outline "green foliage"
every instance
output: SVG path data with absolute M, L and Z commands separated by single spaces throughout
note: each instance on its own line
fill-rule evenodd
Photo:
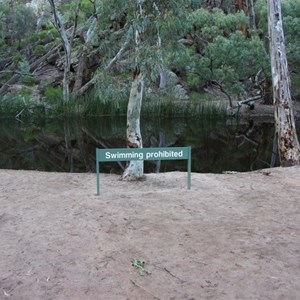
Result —
M 11 117 L 15 117 L 19 111 L 20 112 L 24 107 L 24 103 L 21 98 L 20 96 L 14 96 L 10 97 L 4 97 L 0 98 L 0 117 L 4 117 L 8 118 Z
M 186 8 L 190 1 L 163 1 L 161 0 L 155 1 L 155 6 L 152 1 L 142 1 L 140 8 L 135 0 L 126 1 L 122 0 L 113 1 L 103 0 L 99 5 L 99 19 L 101 19 L 100 29 L 107 34 L 112 31 L 114 32 L 120 29 L 127 24 L 125 34 L 127 40 L 130 39 L 131 53 L 129 59 L 133 69 L 137 68 L 144 74 L 153 81 L 157 80 L 160 70 L 164 68 L 164 63 L 165 49 L 172 44 L 172 51 L 176 51 L 178 47 L 177 41 L 187 28 L 186 23 Z M 120 41 L 114 42 L 110 41 L 108 51 L 112 49 L 112 45 L 124 44 L 124 38 Z M 140 38 L 138 44 L 135 43 L 135 33 L 138 32 Z M 114 51 L 111 55 L 114 55 Z
M 299 18 L 300 12 L 300 0 L 283 0 L 281 4 L 282 4 L 282 10 L 283 24 L 286 46 L 287 56 L 289 64 L 289 68 L 291 72 L 296 71 L 297 74 L 300 67 L 300 34 L 299 36 L 300 28 L 300 22 Z M 259 33 L 265 36 L 265 45 L 268 50 L 269 47 L 269 40 L 267 39 L 268 27 L 268 11 L 266 1 L 262 0 L 257 0 L 255 7 L 255 10 L 258 17 L 259 23 Z M 292 76 L 292 87 L 297 86 L 297 76 Z
M 175 100 L 172 98 L 167 97 L 149 100 L 147 99 L 143 102 L 141 114 L 142 116 L 153 117 L 168 118 L 181 117 L 185 117 L 207 119 L 218 119 L 222 118 L 226 116 L 226 105 L 220 103 L 216 103 L 212 101 L 206 96 L 198 96 L 197 100 L 189 101 Z
M 299 74 L 297 77 L 297 75 L 293 73 L 291 74 L 292 88 L 293 86 L 292 93 L 293 99 L 296 100 L 300 101 L 300 78 Z
M 35 119 L 40 118 L 45 118 L 45 107 L 43 104 L 33 101 L 31 95 L 31 90 L 27 88 L 23 88 L 17 95 L 8 94 L 4 97 L 0 97 L 0 118 L 16 118 L 22 120 L 27 120 L 35 118 Z
M 28 74 L 30 71 L 30 66 L 28 60 L 24 58 L 25 59 L 23 59 L 18 62 L 18 70 L 19 70 L 21 74 Z
M 57 6 L 61 14 L 66 22 L 73 22 L 74 18 L 74 14 L 76 10 L 77 4 L 78 1 L 70 1 Z M 83 22 L 88 18 L 94 13 L 94 8 L 93 1 L 85 0 L 83 0 L 80 7 L 81 7 L 79 14 L 79 21 Z
M 83 0 L 81 4 L 81 10 L 86 18 L 87 18 L 93 14 L 94 12 L 94 6 L 92 1 L 88 0 Z
M 48 41 L 59 37 L 59 35 L 58 31 L 54 28 L 52 24 L 48 28 L 39 32 L 38 35 L 38 40 L 42 42 L 45 40 Z
M 35 45 L 33 52 L 36 57 L 39 57 L 45 54 L 46 50 L 44 46 L 42 45 L 37 45 L 36 47 Z
M 220 36 L 216 38 L 214 42 L 209 44 L 205 50 L 205 54 L 211 63 L 211 79 L 216 80 L 221 83 L 234 94 L 243 92 L 243 87 L 239 82 L 244 81 L 256 75 L 260 68 L 264 70 L 268 68 L 268 61 L 264 51 L 264 47 L 260 40 L 256 37 L 247 40 L 239 31 L 233 33 L 227 38 Z
M 118 82 L 111 76 L 103 72 L 98 78 L 97 87 L 94 93 L 90 94 L 81 102 L 82 108 L 82 114 L 92 116 L 95 115 L 122 115 L 126 114 L 129 95 L 130 85 L 123 82 Z
M 17 55 L 13 56 L 12 60 L 14 64 L 14 69 L 18 71 L 21 74 L 29 74 L 30 70 L 30 66 L 28 60 L 24 56 L 20 54 L 15 54 Z
M 125 98 L 127 100 L 129 96 L 130 86 L 129 84 L 123 81 L 116 81 L 116 79 L 112 76 L 106 73 L 101 73 L 98 79 L 96 86 L 97 96 L 102 99 L 107 99 L 104 101 L 112 101 Z
M 125 115 L 127 110 L 127 106 L 129 94 L 129 85 L 122 83 L 117 84 L 114 78 L 104 74 L 100 74 L 96 89 L 78 98 L 72 97 L 68 103 L 64 103 L 62 95 L 62 89 L 60 88 L 47 87 L 45 91 L 46 101 L 51 104 L 51 110 L 50 114 L 54 116 L 62 116 L 66 117 L 75 116 L 89 116 L 112 115 Z
M 31 125 L 26 126 L 23 132 L 24 141 L 27 142 L 32 141 L 30 140 L 35 140 L 37 138 L 38 132 L 36 129 L 36 125 L 35 124 L 31 124 Z
M 295 18 L 299 18 L 300 12 L 300 1 L 298 0 L 282 0 L 282 12 L 283 16 L 289 16 Z
M 189 14 L 190 23 L 193 33 L 197 38 L 195 48 L 190 48 L 189 55 L 189 66 L 187 77 L 188 86 L 193 89 L 200 89 L 213 82 L 217 82 L 228 92 L 232 95 L 236 95 L 246 93 L 250 82 L 261 69 L 267 74 L 269 73 L 269 60 L 266 54 L 263 42 L 255 35 L 249 37 L 242 33 L 238 28 L 248 26 L 248 17 L 244 13 L 226 14 L 220 9 L 214 9 L 210 11 L 203 9 L 199 9 Z
M 107 0 L 95 1 L 83 0 L 79 20 L 79 28 L 89 28 L 90 24 L 89 17 L 97 11 L 98 22 L 96 32 L 95 42 L 89 54 L 89 63 L 94 59 L 98 69 L 94 72 L 100 72 L 124 45 L 125 41 L 129 41 L 125 54 L 112 70 L 110 75 L 104 73 L 100 76 L 94 92 L 79 99 L 72 99 L 67 106 L 62 104 L 62 88 L 47 87 L 44 92 L 46 102 L 50 104 L 54 113 L 91 115 L 126 114 L 127 104 L 132 77 L 132 71 L 137 68 L 141 70 L 145 76 L 147 85 L 156 90 L 161 70 L 173 70 L 178 76 L 180 81 L 188 89 L 192 102 L 174 102 L 169 94 L 163 98 L 144 102 L 143 115 L 171 115 L 203 114 L 207 107 L 202 98 L 198 102 L 198 92 L 217 81 L 232 96 L 245 94 L 251 91 L 254 77 L 260 69 L 264 77 L 270 76 L 270 66 L 267 51 L 268 45 L 267 34 L 267 6 L 265 0 L 257 0 L 255 7 L 258 24 L 257 33 L 247 31 L 249 19 L 243 12 L 231 13 L 234 1 L 230 0 L 220 1 L 213 1 L 216 8 L 209 10 L 202 8 L 207 1 L 193 0 L 157 0 L 154 7 L 153 1 L 141 1 L 142 13 L 136 0 Z M 21 75 L 19 80 L 29 86 L 35 84 L 38 79 L 30 75 L 29 61 L 46 54 L 49 48 L 61 42 L 57 31 L 48 17 L 44 18 L 42 29 L 39 33 L 35 33 L 36 17 L 22 1 L 13 1 L 11 6 L 8 1 L 2 1 L 0 15 L 0 63 L 10 66 L 7 72 L 1 72 L 0 77 L 1 83 L 7 81 L 15 72 Z M 300 0 L 282 0 L 284 23 L 287 51 L 294 87 L 299 77 L 300 59 L 300 23 L 299 19 L 300 9 Z M 67 28 L 72 25 L 77 1 L 63 1 L 58 7 Z M 80 57 L 85 35 L 80 31 L 74 41 L 72 59 Z M 135 44 L 135 30 L 140 33 L 140 43 Z M 90 69 L 85 79 L 89 80 L 91 74 Z M 186 44 L 178 40 L 192 41 Z M 59 61 L 61 67 L 63 61 Z M 77 66 L 73 64 L 75 71 Z
M 67 105 L 62 99 L 56 99 L 56 102 L 52 104 L 51 111 L 47 111 L 47 115 L 53 117 L 88 117 L 111 116 L 125 116 L 127 112 L 128 94 L 125 95 L 116 90 L 107 87 L 106 93 L 103 86 L 103 91 L 99 93 L 94 91 L 87 94 L 79 99 L 75 98 L 71 98 Z M 174 99 L 168 97 L 152 99 L 150 100 L 146 98 L 144 99 L 142 107 L 141 115 L 147 117 L 173 118 L 174 117 L 189 117 L 207 119 L 211 119 L 222 118 L 226 116 L 226 112 L 225 105 L 219 103 L 215 103 L 201 94 L 196 101 L 174 101 Z
M 142 276 L 146 274 L 151 274 L 151 272 L 146 269 L 145 268 L 145 262 L 142 260 L 137 259 L 133 259 L 131 262 L 131 265 L 139 270 L 139 274 Z
M 16 5 L 9 6 L 5 8 L 7 12 L 5 15 L 5 20 L 3 20 L 1 27 L 6 31 L 6 35 L 11 37 L 14 40 L 20 40 L 25 38 L 29 36 L 34 29 L 36 20 L 36 16 L 32 10 L 24 4 L 14 4 Z
M 300 13 L 300 0 L 296 0 L 294 1 L 283 1 L 283 21 L 285 37 L 287 50 L 287 54 L 289 63 L 298 68 L 300 67 L 300 23 L 299 15 Z
M 53 87 L 49 86 L 47 87 L 46 87 L 44 92 L 45 96 L 50 103 L 56 103 L 60 102 L 63 98 L 62 89 L 61 87 Z
M 39 35 L 38 33 L 34 32 L 32 32 L 28 39 L 28 40 L 30 43 L 34 43 L 38 41 L 40 36 Z
M 12 72 L 11 74 L 11 71 L 7 70 L 9 71 L 6 71 L 0 74 L 0 81 L 4 82 L 8 80 L 11 76 Z
M 82 110 L 81 108 L 82 115 L 87 116 L 117 116 L 126 115 L 127 109 L 128 98 L 126 97 L 122 98 L 118 95 L 119 97 L 113 100 L 112 98 L 89 97 L 85 97 L 84 102 L 82 105 Z M 115 94 L 119 93 L 116 90 Z
M 35 85 L 37 82 L 37 80 L 35 76 L 29 75 L 25 75 L 21 76 L 21 81 L 23 84 L 30 85 Z
M 257 0 L 255 4 L 255 13 L 257 17 L 258 23 L 258 27 L 259 33 L 260 33 L 266 36 L 268 35 L 268 11 L 267 2 L 264 0 Z
M 13 61 L 14 63 L 18 63 L 24 60 L 24 57 L 20 54 L 19 53 L 17 54 L 13 57 Z
M 195 34 L 199 34 L 201 38 L 209 42 L 213 41 L 216 37 L 221 36 L 226 36 L 234 32 L 243 25 L 248 27 L 248 18 L 243 12 L 239 12 L 234 14 L 225 14 L 222 10 L 215 8 L 211 11 L 202 8 L 190 13 L 189 18 L 190 30 L 194 30 Z

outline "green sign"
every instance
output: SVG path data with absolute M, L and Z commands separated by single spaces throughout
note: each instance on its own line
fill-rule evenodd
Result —
M 149 160 L 153 160 L 151 161 L 160 160 L 187 160 L 188 178 L 188 189 L 192 188 L 191 187 L 191 147 L 173 147 L 171 148 L 130 148 L 108 149 L 96 149 L 96 162 L 97 184 L 97 195 L 101 194 L 100 193 L 100 175 L 99 177 L 100 169 L 99 162 L 111 162 L 121 161 L 142 160 L 140 161 Z

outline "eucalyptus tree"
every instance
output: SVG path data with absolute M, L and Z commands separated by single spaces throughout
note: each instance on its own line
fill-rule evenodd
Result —
M 140 115 L 143 96 L 144 88 L 144 77 L 143 70 L 139 66 L 138 56 L 140 55 L 140 44 L 142 43 L 142 39 L 141 35 L 144 31 L 143 28 L 138 26 L 135 23 L 133 26 L 135 46 L 135 50 L 137 55 L 135 59 L 135 68 L 133 74 L 133 80 L 130 93 L 127 111 L 127 147 L 132 148 L 142 148 L 143 144 L 140 126 Z M 135 179 L 142 178 L 144 174 L 143 161 L 131 161 L 125 170 L 122 176 L 123 179 Z M 144 10 L 142 0 L 138 0 L 136 7 L 136 20 L 143 18 Z
M 275 125 L 278 142 L 279 161 L 281 166 L 300 165 L 300 148 L 297 136 L 294 117 L 290 88 L 290 79 L 286 54 L 285 41 L 282 18 L 281 0 L 268 0 L 268 20 L 270 44 L 271 65 L 273 82 L 273 95 L 274 105 Z
M 154 1 L 138 0 L 120 0 L 114 1 L 104 0 L 100 2 L 101 23 L 105 24 L 115 22 L 110 26 L 113 27 L 119 22 L 116 31 L 122 32 L 121 44 L 118 51 L 112 54 L 113 60 L 119 55 L 126 52 L 127 64 L 131 66 L 132 80 L 128 104 L 127 117 L 127 147 L 132 148 L 143 148 L 143 141 L 140 126 L 140 115 L 142 104 L 145 81 L 157 80 L 165 68 L 164 54 L 167 48 L 178 43 L 180 27 L 184 25 L 185 10 L 191 1 L 158 0 Z M 143 177 L 143 162 L 139 161 L 131 161 L 123 173 L 122 178 L 126 180 L 138 179 Z

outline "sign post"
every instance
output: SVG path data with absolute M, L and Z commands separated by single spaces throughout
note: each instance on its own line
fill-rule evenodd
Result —
M 191 187 L 191 146 L 187 147 L 182 147 L 160 148 L 129 148 L 107 149 L 96 149 L 96 162 L 97 184 L 97 195 L 101 194 L 100 193 L 100 167 L 99 163 L 102 162 L 130 161 L 133 160 L 144 160 L 142 161 L 151 160 L 153 161 L 158 160 L 187 160 L 187 172 L 188 170 L 187 183 L 188 189 L 192 188 Z

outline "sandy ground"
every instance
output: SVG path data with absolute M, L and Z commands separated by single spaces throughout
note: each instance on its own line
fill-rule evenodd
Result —
M 32 300 L 153 299 L 227 299 L 276 299 L 285 300 L 300 299 L 300 167 L 270 169 L 248 173 L 226 174 L 192 174 L 192 188 L 189 192 L 186 187 L 186 173 L 148 174 L 146 181 L 134 183 L 120 182 L 117 176 L 101 174 L 101 196 L 96 196 L 95 174 L 48 173 L 32 171 L 20 171 L 0 170 L 0 300 Z M 133 259 L 143 260 L 146 271 L 143 275 L 131 263 Z

